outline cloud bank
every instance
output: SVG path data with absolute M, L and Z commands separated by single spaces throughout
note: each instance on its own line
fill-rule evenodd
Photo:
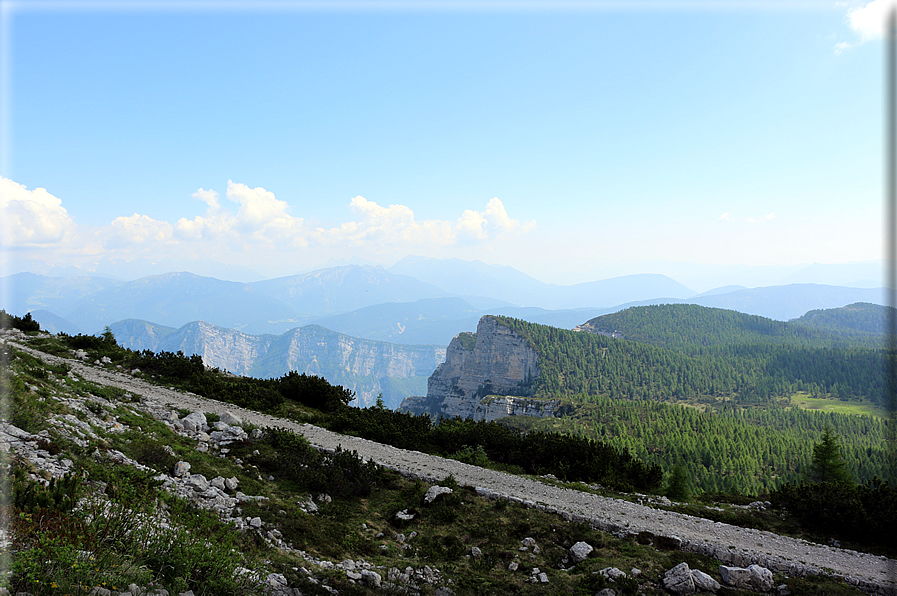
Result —
M 5 249 L 26 246 L 36 246 L 57 244 L 65 240 L 66 236 L 72 234 L 76 226 L 66 209 L 62 205 L 62 201 L 41 187 L 30 191 L 24 186 L 6 178 L 0 177 L 0 213 L 2 213 L 2 242 Z
M 412 209 L 405 205 L 382 206 L 361 196 L 354 197 L 347 203 L 352 219 L 332 227 L 313 226 L 294 212 L 296 208 L 264 188 L 228 181 L 224 199 L 213 189 L 199 189 L 191 196 L 205 205 L 203 214 L 182 218 L 173 223 L 137 213 L 115 217 L 108 225 L 93 229 L 79 228 L 62 205 L 62 200 L 39 188 L 31 191 L 11 180 L 0 178 L 0 195 L 3 199 L 4 221 L 8 222 L 10 232 L 3 234 L 9 249 L 40 245 L 46 254 L 55 249 L 57 257 L 61 254 L 123 260 L 143 257 L 153 259 L 211 259 L 248 265 L 275 258 L 281 263 L 298 263 L 307 257 L 312 261 L 334 257 L 344 259 L 401 256 L 408 254 L 439 254 L 448 247 L 459 246 L 486 248 L 534 229 L 536 222 L 522 222 L 511 217 L 500 199 L 492 198 L 482 211 L 465 208 L 456 220 L 417 220 Z

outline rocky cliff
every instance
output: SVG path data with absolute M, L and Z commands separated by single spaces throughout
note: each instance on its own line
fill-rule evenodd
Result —
M 311 325 L 294 329 L 282 335 L 252 335 L 200 321 L 187 324 L 176 330 L 168 328 L 156 329 L 152 323 L 131 320 L 111 325 L 118 343 L 125 347 L 201 355 L 204 364 L 237 374 L 265 378 L 281 376 L 291 370 L 321 376 L 331 383 L 341 385 L 356 392 L 356 401 L 352 404 L 362 408 L 374 404 L 378 395 L 382 393 L 386 407 L 394 408 L 408 395 L 422 392 L 428 376 L 444 358 L 445 349 L 437 346 L 414 346 L 367 340 L 336 333 L 319 326 Z
M 458 416 L 480 420 L 491 420 L 510 415 L 552 416 L 557 402 L 532 399 L 533 381 L 539 376 L 538 355 L 526 339 L 502 324 L 495 317 L 485 316 L 480 319 L 476 333 L 461 333 L 451 341 L 446 351 L 446 359 L 429 378 L 427 396 L 406 398 L 399 409 L 419 413 L 427 412 L 452 417 Z

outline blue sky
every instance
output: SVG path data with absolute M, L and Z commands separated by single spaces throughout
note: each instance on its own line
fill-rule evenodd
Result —
M 211 261 L 224 263 L 236 279 L 248 268 L 264 276 L 286 275 L 334 263 L 362 260 L 388 266 L 408 254 L 508 264 L 547 282 L 574 283 L 628 273 L 663 272 L 659 261 L 718 266 L 857 262 L 882 258 L 882 49 L 877 30 L 882 0 L 874 2 L 735 3 L 725 2 L 616 4 L 584 2 L 554 5 L 514 3 L 353 3 L 349 4 L 273 3 L 264 11 L 242 3 L 157 3 L 3 2 L 3 128 L 0 193 L 5 212 L 3 264 L 7 272 L 41 262 L 103 272 L 110 262 L 156 263 L 159 268 L 208 273 Z

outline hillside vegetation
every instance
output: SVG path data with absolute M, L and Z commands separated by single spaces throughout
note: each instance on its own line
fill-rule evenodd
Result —
M 817 412 L 773 405 L 742 408 L 730 406 L 707 412 L 679 405 L 645 400 L 622 400 L 601 396 L 580 395 L 570 400 L 555 418 L 514 417 L 505 422 L 522 430 L 562 432 L 605 442 L 646 462 L 656 464 L 668 472 L 681 465 L 685 468 L 694 490 L 702 492 L 737 492 L 753 495 L 768 493 L 784 483 L 797 483 L 806 477 L 812 461 L 813 445 L 820 440 L 827 426 L 841 437 L 843 458 L 854 478 L 861 483 L 889 476 L 891 462 L 887 439 L 890 422 L 875 417 Z
M 685 304 L 666 304 L 632 308 L 591 319 L 581 326 L 583 330 L 595 333 L 620 333 L 627 339 L 659 346 L 689 350 L 702 346 L 749 344 L 779 344 L 812 347 L 882 347 L 886 307 L 865 303 L 858 303 L 842 308 L 810 311 L 800 318 L 785 322 L 724 309 Z
M 703 398 L 734 401 L 739 404 L 757 404 L 803 392 L 816 396 L 832 396 L 843 399 L 865 400 L 884 406 L 884 369 L 888 355 L 883 349 L 858 346 L 823 331 L 722 310 L 690 305 L 664 305 L 634 308 L 591 321 L 585 328 L 623 332 L 625 339 L 593 333 L 569 331 L 498 316 L 500 322 L 525 337 L 540 355 L 540 374 L 534 385 L 535 396 L 603 395 L 613 398 L 661 400 L 681 400 Z

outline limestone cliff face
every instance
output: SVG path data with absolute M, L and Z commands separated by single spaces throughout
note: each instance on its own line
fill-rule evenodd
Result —
M 199 321 L 171 331 L 158 339 L 146 330 L 151 330 L 152 324 L 147 324 L 140 334 L 133 324 L 119 343 L 127 348 L 137 344 L 147 349 L 200 355 L 207 366 L 216 367 L 237 374 L 263 378 L 278 377 L 292 370 L 321 376 L 331 383 L 341 385 L 356 392 L 356 401 L 352 404 L 361 407 L 373 405 L 381 392 L 387 407 L 395 408 L 405 396 L 422 393 L 428 376 L 444 358 L 445 349 L 441 347 L 394 344 L 357 338 L 333 332 L 320 326 L 311 325 L 294 329 L 282 335 L 252 335 Z
M 425 410 L 451 417 L 457 416 L 493 420 L 499 417 L 518 414 L 539 415 L 551 415 L 554 406 L 547 402 L 531 399 L 533 382 L 539 376 L 538 355 L 525 338 L 503 325 L 495 317 L 485 316 L 479 322 L 476 334 L 463 333 L 455 337 L 447 347 L 445 363 L 439 365 L 428 381 L 427 398 L 408 398 L 402 406 L 408 411 Z

